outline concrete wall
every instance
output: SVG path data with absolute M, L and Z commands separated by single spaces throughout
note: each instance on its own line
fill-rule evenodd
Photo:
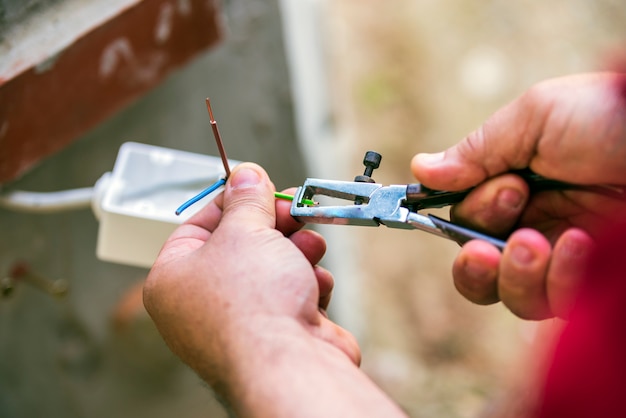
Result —
M 0 0 L 0 33 L 5 28 L 12 24 L 17 23 L 22 19 L 31 13 L 35 13 L 40 10 L 59 0 Z

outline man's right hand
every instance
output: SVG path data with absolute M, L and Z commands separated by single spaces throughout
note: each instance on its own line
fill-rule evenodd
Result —
M 456 145 L 441 153 L 416 155 L 412 162 L 413 173 L 425 186 L 442 190 L 460 190 L 474 186 L 478 186 L 463 202 L 453 208 L 451 216 L 457 222 L 496 236 L 506 237 L 513 231 L 502 254 L 487 242 L 473 241 L 464 245 L 454 263 L 453 272 L 456 288 L 469 300 L 481 304 L 494 303 L 501 300 L 514 314 L 526 319 L 542 319 L 556 315 L 566 317 L 577 288 L 587 254 L 600 227 L 626 209 L 625 202 L 594 193 L 578 191 L 555 191 L 529 196 L 528 187 L 520 177 L 507 173 L 512 170 L 528 168 L 545 177 L 582 185 L 605 184 L 626 186 L 626 74 L 600 73 L 551 80 L 536 85 L 515 101 L 498 111 L 477 130 Z

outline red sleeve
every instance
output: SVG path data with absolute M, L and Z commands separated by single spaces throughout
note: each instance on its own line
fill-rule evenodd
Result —
M 574 308 L 570 321 L 558 341 L 552 362 L 547 372 L 543 397 L 539 407 L 539 418 L 626 417 L 626 223 L 619 223 L 600 238 L 589 261 L 582 290 Z

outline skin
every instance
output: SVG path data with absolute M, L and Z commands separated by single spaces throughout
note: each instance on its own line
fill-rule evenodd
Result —
M 326 250 L 322 236 L 306 230 L 288 214 L 289 203 L 273 199 L 274 188 L 263 168 L 246 162 L 233 169 L 223 193 L 170 236 L 149 274 L 143 290 L 144 304 L 170 349 L 201 376 L 240 417 L 294 417 L 324 417 L 404 416 L 403 412 L 359 370 L 360 352 L 354 337 L 328 319 L 325 313 L 332 292 L 333 276 L 317 265 Z M 438 154 L 418 154 L 412 162 L 412 171 L 422 183 L 434 189 L 457 190 L 478 186 L 452 213 L 452 219 L 496 236 L 510 236 L 503 254 L 486 242 L 470 241 L 461 250 L 452 268 L 456 287 L 467 299 L 483 305 L 500 301 L 521 318 L 537 319 L 566 314 L 577 289 L 584 261 L 601 226 L 626 208 L 624 202 L 597 194 L 578 191 L 546 192 L 531 197 L 523 180 L 508 171 L 528 167 L 546 177 L 575 183 L 626 185 L 626 75 L 592 74 L 549 81 L 538 85 L 492 116 L 482 127 L 450 149 Z
M 554 316 L 567 317 L 577 292 L 586 257 L 594 243 L 594 238 L 606 223 L 626 208 L 623 201 L 599 194 L 579 191 L 555 191 L 529 196 L 528 187 L 522 179 L 506 172 L 527 167 L 548 178 L 584 185 L 604 184 L 626 186 L 626 74 L 601 73 L 574 76 L 546 81 L 535 86 L 491 117 L 479 128 L 456 145 L 440 153 L 415 155 L 411 165 L 414 175 L 426 186 L 443 190 L 458 190 L 478 186 L 462 203 L 453 208 L 451 216 L 455 221 L 496 236 L 509 237 L 503 254 L 485 242 L 473 241 L 462 247 L 453 265 L 453 275 L 456 287 L 467 299 L 479 304 L 489 304 L 501 301 L 515 314 L 524 319 L 542 319 Z
M 144 289 L 144 304 L 171 350 L 208 382 L 238 416 L 292 417 L 295 410 L 300 417 L 339 416 L 403 416 L 402 412 L 359 370 L 360 352 L 354 337 L 329 320 L 325 313 L 333 286 L 332 274 L 317 265 L 326 250 L 324 239 L 315 232 L 306 230 L 289 215 L 289 202 L 274 200 L 274 188 L 265 171 L 257 165 L 246 163 L 234 168 L 224 192 L 195 216 L 175 231 L 165 244 L 148 277 Z

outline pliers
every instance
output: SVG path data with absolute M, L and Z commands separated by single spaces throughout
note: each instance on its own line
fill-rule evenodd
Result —
M 289 213 L 300 222 L 309 223 L 372 226 L 384 225 L 391 228 L 417 229 L 456 241 L 462 244 L 473 239 L 481 239 L 489 242 L 502 250 L 505 245 L 504 241 L 452 223 L 432 214 L 420 214 L 417 210 L 444 207 L 452 204 L 461 196 L 462 192 L 441 192 L 428 189 L 420 184 L 396 185 L 385 186 L 381 184 L 330 180 L 309 178 L 296 192 Z M 346 204 L 341 205 L 335 204 L 323 205 L 324 200 L 323 196 L 344 200 Z M 314 200 L 319 204 L 312 206 L 301 202 L 305 200 Z
M 453 240 L 462 245 L 473 239 L 479 239 L 489 242 L 501 250 L 506 246 L 505 241 L 453 223 L 432 214 L 419 214 L 419 210 L 446 207 L 460 202 L 474 189 L 468 189 L 461 191 L 444 191 L 434 190 L 420 184 L 384 185 L 367 181 L 371 172 L 366 170 L 366 176 L 357 176 L 357 181 L 343 181 L 309 178 L 296 190 L 289 214 L 300 221 L 306 223 L 376 226 L 383 225 L 391 228 L 416 229 Z M 584 186 L 548 179 L 527 170 L 515 172 L 528 183 L 531 193 L 547 190 L 561 190 L 576 189 L 597 192 L 614 197 L 624 199 L 626 193 L 623 189 L 606 186 Z M 310 205 L 311 200 L 317 201 L 317 205 Z

